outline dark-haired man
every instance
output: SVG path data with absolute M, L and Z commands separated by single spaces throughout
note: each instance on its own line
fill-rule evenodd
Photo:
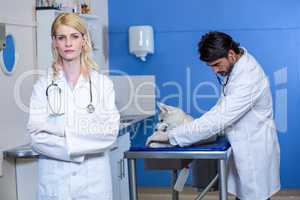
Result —
M 216 74 L 219 81 L 222 86 L 222 93 L 216 105 L 199 118 L 190 123 L 182 125 L 172 130 L 165 134 L 159 132 L 152 136 L 147 140 L 160 141 L 169 141 L 172 145 L 187 146 L 207 138 L 213 135 L 221 132 L 225 132 L 231 144 L 233 152 L 229 162 L 228 191 L 233 194 L 239 199 L 244 200 L 266 200 L 280 190 L 280 176 L 279 172 L 280 158 L 280 151 L 275 124 L 273 119 L 272 98 L 268 80 L 262 68 L 252 55 L 245 49 L 240 47 L 229 35 L 221 32 L 209 32 L 202 37 L 198 45 L 200 59 L 208 64 Z

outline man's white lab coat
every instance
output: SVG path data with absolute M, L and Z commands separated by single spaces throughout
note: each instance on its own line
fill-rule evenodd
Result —
M 174 145 L 186 146 L 197 142 L 224 131 L 226 134 L 232 147 L 233 153 L 229 161 L 228 191 L 243 200 L 266 200 L 280 189 L 280 174 L 279 170 L 280 162 L 280 151 L 276 129 L 273 118 L 272 99 L 268 80 L 261 67 L 253 57 L 244 49 L 244 54 L 233 67 L 228 84 L 225 88 L 225 96 L 222 95 L 215 106 L 201 117 L 188 124 L 183 125 L 169 132 L 169 140 Z

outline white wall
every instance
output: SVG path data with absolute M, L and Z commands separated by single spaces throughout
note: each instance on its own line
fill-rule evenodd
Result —
M 33 10 L 34 12 L 34 0 L 21 1 L 17 0 L 4 1 L 2 0 L 0 10 L 0 23 L 6 23 L 6 32 L 11 34 L 15 37 L 16 48 L 19 55 L 18 63 L 13 74 L 10 76 L 5 75 L 1 70 L 0 75 L 1 102 L 0 107 L 1 112 L 0 117 L 0 126 L 1 130 L 0 137 L 0 148 L 3 149 L 13 147 L 28 142 L 28 138 L 25 132 L 25 127 L 27 120 L 27 113 L 23 111 L 19 105 L 18 99 L 14 97 L 14 90 L 21 76 L 25 72 L 34 68 L 35 66 L 35 32 Z M 28 105 L 32 87 L 32 78 L 24 80 L 22 83 L 18 93 L 22 99 L 22 104 Z
M 10 77 L 6 75 L 0 70 L 0 89 L 1 93 L 0 110 L 0 149 L 5 149 L 29 142 L 25 127 L 26 125 L 28 115 L 19 107 L 15 97 L 14 96 L 14 91 L 16 84 L 23 73 L 34 68 L 35 66 L 35 44 L 34 9 L 35 0 L 28 0 L 24 1 L 16 0 L 1 0 L 0 13 L 0 23 L 6 23 L 6 32 L 10 33 L 14 36 L 17 50 L 19 55 L 19 60 L 14 72 Z M 16 199 L 14 168 L 14 163 L 6 161 L 5 159 L 3 169 L 3 177 L 0 178 L 0 199 L 7 199 L 12 200 Z M 19 92 L 23 104 L 28 105 L 34 79 L 30 78 L 22 82 Z
M 107 71 L 109 69 L 108 50 L 108 45 L 109 47 L 108 40 L 108 0 L 92 0 L 91 3 L 92 11 L 94 14 L 99 16 L 99 20 L 102 28 L 102 32 L 103 34 L 101 38 L 102 38 L 102 44 L 103 52 L 96 53 L 96 56 L 100 56 L 101 58 L 99 63 L 98 63 L 100 67 L 100 71 L 102 69 Z M 101 34 L 100 31 L 99 34 Z

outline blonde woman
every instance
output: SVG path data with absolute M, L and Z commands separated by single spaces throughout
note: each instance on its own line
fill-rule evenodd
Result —
M 49 199 L 54 200 L 82 199 L 91 200 L 112 200 L 112 190 L 110 166 L 107 151 L 117 138 L 119 125 L 119 114 L 115 105 L 115 96 L 112 82 L 108 77 L 99 74 L 95 69 L 98 65 L 90 58 L 91 44 L 85 23 L 78 15 L 71 13 L 63 13 L 58 16 L 53 23 L 51 32 L 52 42 L 53 63 L 46 75 L 41 77 L 34 86 L 30 106 L 30 113 L 28 127 L 32 143 L 32 148 L 40 154 L 38 161 L 39 165 L 38 199 L 43 200 Z

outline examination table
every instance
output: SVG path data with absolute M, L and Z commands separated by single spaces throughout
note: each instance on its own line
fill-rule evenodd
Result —
M 129 151 L 125 152 L 125 156 L 128 160 L 129 179 L 130 195 L 130 200 L 137 200 L 138 198 L 137 194 L 136 171 L 136 159 L 145 159 L 149 158 L 162 159 L 214 159 L 218 161 L 218 173 L 203 191 L 195 198 L 198 200 L 202 199 L 207 192 L 219 178 L 219 200 L 228 200 L 227 187 L 227 171 L 228 160 L 231 153 L 231 147 L 228 141 L 225 137 L 219 137 L 215 143 L 205 145 L 184 147 L 152 148 L 141 146 L 135 146 L 131 147 Z M 178 200 L 178 192 L 172 189 L 172 200 Z M 172 188 L 175 183 L 177 175 L 176 171 L 172 173 L 173 175 L 173 183 Z

